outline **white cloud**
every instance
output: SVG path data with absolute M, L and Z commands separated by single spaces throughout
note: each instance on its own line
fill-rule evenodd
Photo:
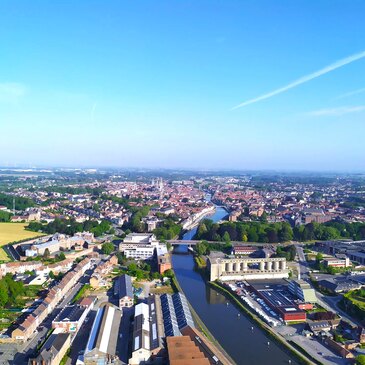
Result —
M 306 113 L 306 115 L 318 117 L 319 116 L 340 116 L 352 113 L 360 112 L 365 110 L 365 105 L 361 105 L 363 106 L 346 106 L 334 108 L 322 109 Z
M 333 99 L 333 100 L 337 100 L 349 97 L 351 96 L 360 94 L 365 92 L 365 88 L 360 88 L 362 89 L 358 89 L 341 95 Z
M 246 106 L 269 98 L 282 93 L 288 90 L 321 76 L 337 69 L 353 62 L 361 59 L 365 57 L 365 51 L 358 53 L 337 61 L 323 68 L 308 75 L 302 77 L 282 87 L 260 96 L 243 102 L 237 105 L 230 110 L 232 110 Z
M 26 94 L 27 89 L 26 89 L 25 85 L 24 85 L 20 83 L 0 83 L 0 102 L 8 103 L 12 103 L 16 102 L 22 97 Z

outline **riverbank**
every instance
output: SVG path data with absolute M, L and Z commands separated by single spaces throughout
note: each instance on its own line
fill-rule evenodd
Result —
M 199 222 L 206 217 L 210 215 L 213 215 L 216 210 L 216 206 L 212 206 L 208 208 L 205 208 L 200 212 L 187 219 L 184 223 L 183 221 L 182 227 L 184 231 L 188 231 L 198 226 Z
M 196 312 L 188 300 L 189 307 L 194 321 L 201 333 L 205 336 L 207 341 L 208 341 L 219 350 L 219 351 L 226 359 L 230 362 L 224 365 L 237 365 L 233 360 L 222 347 L 220 344 L 214 337 L 210 332 Z M 176 275 L 172 278 L 172 282 L 174 289 L 174 290 L 178 291 L 184 294 L 185 295 L 177 279 L 176 280 Z
M 283 338 L 278 334 L 247 307 L 244 304 L 237 296 L 222 285 L 222 284 L 215 282 L 208 282 L 208 284 L 220 292 L 235 305 L 246 315 L 258 325 L 261 329 L 265 331 L 267 335 L 275 341 L 281 346 L 286 347 L 284 348 L 297 358 L 300 364 L 307 365 L 323 365 L 321 363 L 311 357 L 305 350 L 301 348 L 297 349 L 298 345 L 295 345 L 295 347 Z

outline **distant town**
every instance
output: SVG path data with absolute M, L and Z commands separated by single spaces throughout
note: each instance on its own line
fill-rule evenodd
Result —
M 240 364 L 245 352 L 234 345 L 234 339 L 249 330 L 251 339 L 241 340 L 254 352 L 259 364 L 269 361 L 269 352 L 274 346 L 284 364 L 355 364 L 365 357 L 365 174 L 246 172 L 206 172 L 158 170 L 0 168 L 0 364 L 37 365 L 169 364 L 173 365 Z M 235 321 L 225 321 L 225 316 L 235 316 Z M 229 330 L 237 336 L 221 336 Z

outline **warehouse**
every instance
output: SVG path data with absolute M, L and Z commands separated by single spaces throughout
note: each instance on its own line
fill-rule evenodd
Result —
M 158 362 L 162 356 L 161 351 L 163 347 L 162 340 L 158 324 L 157 313 L 156 296 L 149 296 L 146 303 L 140 303 L 135 306 L 135 314 L 133 328 L 132 350 L 132 354 L 129 360 L 129 365 L 139 365 L 139 364 L 151 361 Z
M 287 322 L 294 321 L 306 321 L 306 312 L 298 307 L 296 300 L 293 296 L 288 289 L 287 282 L 283 280 L 278 280 L 280 281 L 253 283 L 251 286 L 256 294 L 264 301 L 266 305 L 279 315 L 280 318 Z
M 109 303 L 106 303 L 100 307 L 96 315 L 89 337 L 85 350 L 84 357 L 84 361 L 85 365 L 94 365 L 105 364 L 117 360 L 116 349 L 122 313 L 117 307 Z

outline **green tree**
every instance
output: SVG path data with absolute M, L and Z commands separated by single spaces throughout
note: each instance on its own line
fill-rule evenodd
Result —
M 285 242 L 290 241 L 293 239 L 293 231 L 289 223 L 285 222 L 282 225 L 281 229 L 279 232 L 279 239 L 281 242 Z
M 5 281 L 4 280 L 0 280 L 0 307 L 2 308 L 7 304 L 9 299 L 8 292 L 8 288 Z
M 208 245 L 203 241 L 198 243 L 197 243 L 194 248 L 194 250 L 197 254 L 198 256 L 205 255 L 207 253 Z
M 102 252 L 107 255 L 111 254 L 115 249 L 114 244 L 110 242 L 107 242 L 102 245 Z
M 48 248 L 46 248 L 43 255 L 44 258 L 47 259 L 50 257 L 50 252 Z
M 365 365 L 365 355 L 361 354 L 357 356 L 356 359 L 356 365 Z
M 231 238 L 228 232 L 226 231 L 223 235 L 222 239 L 223 239 L 224 242 L 229 243 L 231 239 Z

